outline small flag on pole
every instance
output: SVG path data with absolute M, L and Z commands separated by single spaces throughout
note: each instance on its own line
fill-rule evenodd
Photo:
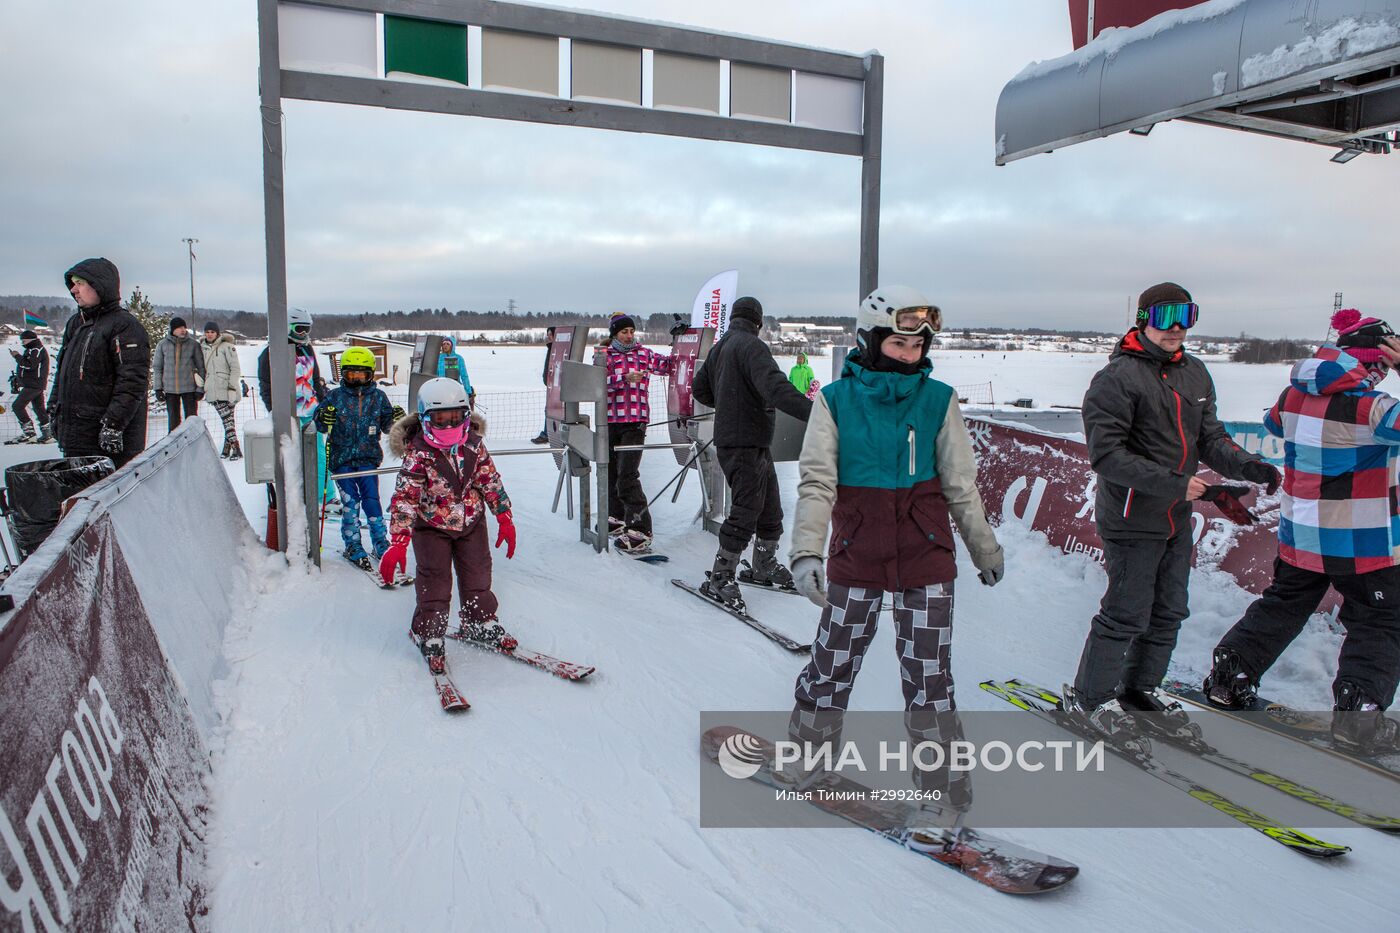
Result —
M 23 314 L 25 327 L 49 327 L 48 322 L 36 316 L 26 309 Z

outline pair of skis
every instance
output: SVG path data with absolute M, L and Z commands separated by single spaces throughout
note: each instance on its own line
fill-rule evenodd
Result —
M 745 611 L 729 605 L 706 594 L 698 588 L 683 580 L 671 579 L 672 584 L 729 614 L 759 632 L 772 641 L 785 649 L 794 653 L 803 654 L 809 653 L 811 648 L 810 644 L 802 644 L 768 626 Z M 777 589 L 772 587 L 762 587 L 768 589 Z
M 1127 750 L 1105 739 L 1106 747 L 1138 768 L 1294 851 L 1316 858 L 1331 858 L 1347 854 L 1349 847 L 1327 842 L 1280 823 L 1256 811 L 1235 803 L 1153 758 L 1149 751 Z M 1367 813 L 1320 792 L 1244 762 L 1195 739 L 1183 738 L 1174 741 L 1158 735 L 1157 739 L 1180 747 L 1226 770 L 1265 784 L 1293 797 L 1365 826 L 1390 834 L 1400 833 L 1400 818 Z M 1059 694 L 1041 687 L 1014 679 L 1006 681 L 988 681 L 981 684 L 982 688 L 1016 706 L 1090 739 L 1105 738 L 1065 715 Z
M 449 633 L 447 637 L 487 652 L 509 658 L 569 681 L 582 681 L 596 671 L 595 667 L 562 660 L 542 653 L 519 647 L 509 650 L 505 650 L 468 639 L 456 633 Z M 462 693 L 458 690 L 448 674 L 444 663 L 443 673 L 431 672 L 442 708 L 447 712 L 463 712 L 469 709 L 470 705 Z M 410 631 L 410 638 L 417 643 Z

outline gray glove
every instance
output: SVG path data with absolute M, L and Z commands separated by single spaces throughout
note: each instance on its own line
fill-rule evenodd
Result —
M 1004 578 L 1005 570 L 1004 555 L 999 557 L 994 565 L 979 572 L 979 579 L 985 585 L 990 587 L 994 586 Z
M 795 588 L 819 608 L 825 609 L 829 605 L 826 593 L 826 584 L 822 559 L 812 556 L 804 556 L 799 558 L 792 564 L 791 571 L 793 575 Z

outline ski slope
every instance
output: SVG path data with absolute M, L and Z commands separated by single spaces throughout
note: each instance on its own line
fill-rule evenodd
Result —
M 690 485 L 677 503 L 656 506 L 657 547 L 673 560 L 655 568 L 578 544 L 576 524 L 547 511 L 554 478 L 550 457 L 501 460 L 520 533 L 516 559 L 494 564 L 503 618 L 528 647 L 599 666 L 591 680 L 577 685 L 449 642 L 451 671 L 474 708 L 457 718 L 442 714 L 422 664 L 406 637 L 412 593 L 379 591 L 330 554 L 320 575 L 301 568 L 269 573 L 226 645 L 234 676 L 222 689 L 229 727 L 216 763 L 213 914 L 216 929 L 365 930 L 530 929 L 988 929 L 1017 923 L 1047 930 L 1083 929 L 1085 924 L 1153 930 L 1309 928 L 1396 929 L 1400 920 L 1393 896 L 1395 841 L 1370 831 L 1328 829 L 1321 835 L 1355 848 L 1344 864 L 1315 864 L 1247 830 L 1039 830 L 1001 834 L 1079 863 L 1082 875 L 1063 892 L 1027 901 L 999 895 L 859 830 L 699 830 L 698 801 L 700 709 L 787 709 L 800 660 L 669 584 L 671 575 L 697 577 L 713 556 L 714 538 L 689 526 L 699 493 Z M 1070 676 L 1103 585 L 1103 572 L 1086 558 L 1059 554 L 1031 535 L 1009 527 L 1000 533 L 1008 553 L 1008 579 L 993 591 L 979 585 L 964 562 L 956 611 L 954 665 L 964 709 L 995 709 L 997 701 L 976 689 L 978 679 L 1012 673 L 1054 684 Z M 1197 668 L 1249 599 L 1227 579 L 1198 579 L 1180 657 Z M 855 709 L 902 708 L 892 636 L 884 625 L 853 693 Z M 810 637 L 818 614 L 801 599 L 755 592 L 751 609 L 795 637 Z M 1291 652 L 1324 669 L 1336 640 L 1314 630 Z M 1321 702 L 1331 675 L 1317 669 L 1317 682 L 1280 680 L 1270 690 Z M 1280 796 L 1270 814 L 1306 827 L 1307 808 Z M 657 491 L 672 468 L 658 455 L 643 466 L 646 486 Z M 784 489 L 795 488 L 795 465 L 780 467 Z M 1226 795 L 1234 778 L 1205 774 Z

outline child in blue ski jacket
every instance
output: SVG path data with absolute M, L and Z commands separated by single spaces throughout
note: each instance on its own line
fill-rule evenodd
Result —
M 386 394 L 374 384 L 375 360 L 372 352 L 363 347 L 350 347 L 342 354 L 340 362 L 341 384 L 318 405 L 313 415 L 318 430 L 327 434 L 328 467 L 332 476 L 378 468 L 384 459 L 380 440 L 404 413 L 399 406 L 391 404 Z M 389 548 L 389 540 L 379 493 L 378 475 L 335 480 L 342 498 L 341 529 L 345 558 L 369 572 L 375 572 L 375 564 L 363 548 L 359 518 L 361 508 L 365 513 L 376 561 Z

